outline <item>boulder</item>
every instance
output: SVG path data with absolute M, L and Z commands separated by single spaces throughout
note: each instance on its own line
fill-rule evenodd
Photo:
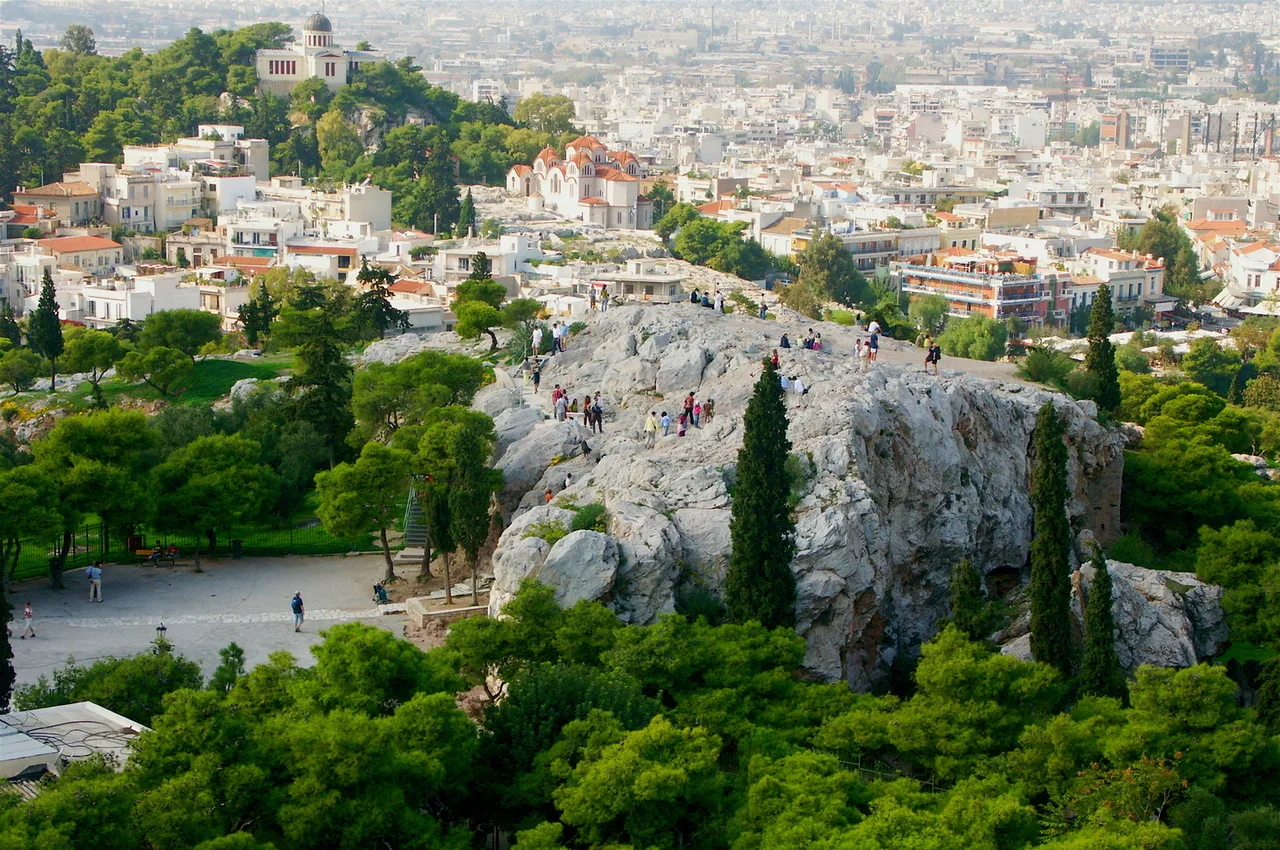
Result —
M 507 408 L 494 417 L 494 426 L 497 437 L 495 452 L 495 460 L 501 456 L 511 444 L 524 438 L 538 425 L 545 421 L 546 417 L 541 409 L 529 406 Z
M 1193 574 L 1149 569 L 1109 559 L 1107 563 L 1113 583 L 1112 596 L 1116 630 L 1116 649 L 1122 666 L 1131 673 L 1140 665 L 1167 667 L 1186 667 L 1215 657 L 1227 640 L 1228 632 L 1222 605 L 1222 588 L 1202 582 Z M 1095 572 L 1091 563 L 1085 563 L 1073 576 L 1073 615 L 1082 630 L 1082 600 L 1086 600 Z
M 610 536 L 596 531 L 584 530 L 570 533 L 552 546 L 544 561 L 531 575 L 554 590 L 557 602 L 565 608 L 582 600 L 598 600 L 607 596 L 613 588 L 618 572 L 618 546 Z
M 590 435 L 586 429 L 571 421 L 557 421 L 551 420 L 534 426 L 525 437 L 506 448 L 495 467 L 503 473 L 504 481 L 500 499 L 508 509 L 519 502 L 521 497 L 538 483 L 545 472 L 557 458 L 567 458 L 580 453 L 582 442 Z
M 259 380 L 254 378 L 245 378 L 235 382 L 230 389 L 228 395 L 233 400 L 243 400 L 253 393 L 259 384 Z
M 665 348 L 656 376 L 656 391 L 666 397 L 681 397 L 690 391 L 697 391 L 701 385 L 702 375 L 709 359 L 707 350 L 699 345 L 686 342 L 676 342 Z M 651 338 L 646 344 L 655 339 Z
M 506 387 L 492 384 L 478 391 L 472 403 L 472 407 L 494 418 L 504 411 L 524 404 L 524 394 L 522 389 L 514 387 Z

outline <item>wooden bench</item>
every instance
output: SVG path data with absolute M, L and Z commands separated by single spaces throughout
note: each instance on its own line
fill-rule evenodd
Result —
M 148 549 L 135 550 L 135 555 L 141 559 L 143 563 L 149 562 L 158 566 L 160 561 L 168 561 L 168 569 L 172 569 L 176 564 L 176 560 L 178 556 L 176 552 L 171 554 L 164 550 Z

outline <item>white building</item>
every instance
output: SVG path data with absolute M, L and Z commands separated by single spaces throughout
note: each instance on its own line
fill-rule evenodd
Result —
M 649 229 L 652 225 L 652 203 L 638 192 L 643 169 L 634 155 L 627 151 L 609 151 L 603 143 L 591 136 L 582 136 L 567 145 L 563 161 L 549 146 L 539 153 L 532 166 L 516 164 L 507 175 L 507 189 L 511 195 L 529 198 L 531 206 L 553 211 L 564 217 L 612 229 Z
M 301 212 L 306 229 L 329 234 L 332 224 L 342 222 L 368 223 L 374 231 L 387 231 L 391 229 L 392 213 L 392 193 L 367 181 L 359 184 L 344 184 L 341 188 L 330 191 L 306 186 L 299 177 L 279 176 L 258 187 L 259 197 L 265 201 L 281 201 L 296 204 Z
M 189 173 L 175 169 L 143 165 L 124 169 L 111 163 L 81 163 L 79 179 L 99 191 L 102 199 L 102 218 L 109 225 L 123 227 L 145 233 L 174 230 L 201 212 L 202 186 Z
M 316 13 L 307 18 L 302 27 L 302 40 L 288 47 L 258 50 L 254 57 L 262 91 L 285 97 L 300 83 L 312 77 L 320 78 L 329 89 L 335 91 L 347 82 L 350 75 L 364 65 L 386 61 L 382 54 L 368 51 L 344 50 L 334 39 L 331 22 L 324 14 Z
M 224 217 L 222 224 L 227 238 L 227 256 L 274 258 L 279 257 L 279 249 L 288 240 L 301 236 L 305 227 L 298 204 L 274 201 L 240 203 L 236 210 Z
M 264 139 L 245 138 L 243 125 L 203 124 L 197 127 L 198 136 L 178 139 L 170 143 L 157 145 L 126 145 L 123 149 L 123 169 L 139 169 L 144 167 L 192 170 L 193 162 L 208 166 L 239 167 L 257 180 L 266 181 L 270 176 L 269 143 Z

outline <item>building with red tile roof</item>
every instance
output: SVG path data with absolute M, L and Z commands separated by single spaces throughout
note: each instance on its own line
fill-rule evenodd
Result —
M 566 218 L 613 229 L 649 229 L 652 225 L 652 202 L 640 192 L 643 170 L 636 156 L 628 151 L 611 151 L 598 138 L 583 135 L 567 144 L 563 158 L 550 146 L 539 152 L 530 165 L 516 164 L 507 174 L 507 189 L 510 195 L 527 198 L 531 208 L 552 211 Z

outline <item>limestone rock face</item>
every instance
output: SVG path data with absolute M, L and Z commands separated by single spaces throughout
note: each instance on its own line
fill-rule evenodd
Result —
M 1117 561 L 1107 561 L 1113 584 L 1113 611 L 1116 623 L 1116 649 L 1121 664 L 1129 673 L 1144 664 L 1166 667 L 1187 667 L 1216 656 L 1228 637 L 1225 615 L 1221 605 L 1222 588 L 1202 582 L 1194 574 L 1153 570 Z M 1095 574 L 1092 564 L 1086 563 L 1074 574 L 1073 612 L 1079 623 L 1083 621 L 1081 599 L 1086 599 Z
M 499 458 L 511 444 L 527 436 L 538 425 L 545 421 L 545 414 L 538 408 L 529 406 L 507 408 L 494 416 L 494 424 L 497 440 L 495 451 L 495 458 Z
M 618 574 L 619 557 L 618 545 L 610 536 L 596 531 L 582 530 L 569 533 L 552 547 L 533 577 L 554 589 L 557 603 L 566 608 L 584 599 L 593 600 L 606 596 L 613 588 Z
M 949 575 L 955 563 L 966 555 L 985 571 L 1024 575 L 1032 532 L 1028 450 L 1038 407 L 1052 401 L 1066 421 L 1072 521 L 1107 544 L 1117 533 L 1124 436 L 1097 423 L 1092 405 L 1024 384 L 947 369 L 941 378 L 922 374 L 914 355 L 907 366 L 883 361 L 865 375 L 854 366 L 851 329 L 807 320 L 766 321 L 675 304 L 616 308 L 594 316 L 544 374 L 575 397 L 598 392 L 608 416 L 604 433 L 589 438 L 592 454 L 569 461 L 575 481 L 557 500 L 603 504 L 609 513 L 608 536 L 617 546 L 616 581 L 605 580 L 611 569 L 601 542 L 602 573 L 572 582 L 576 592 L 594 593 L 630 622 L 645 623 L 675 608 L 680 588 L 698 584 L 720 593 L 728 563 L 731 493 L 742 436 L 742 417 L 761 367 L 783 330 L 798 340 L 809 326 L 822 333 L 825 351 L 783 351 L 784 372 L 801 376 L 811 392 L 786 399 L 798 479 L 794 481 L 798 631 L 808 641 L 806 664 L 813 675 L 864 689 L 883 679 L 899 654 L 914 654 L 947 612 Z M 556 455 L 568 457 L 586 431 L 571 423 L 544 422 L 510 444 L 498 462 L 507 477 L 502 500 L 516 522 L 546 507 L 530 490 L 564 480 L 561 465 L 548 469 Z M 561 542 L 539 564 L 530 544 L 508 530 L 497 546 L 493 610 L 496 614 L 524 576 L 568 570 Z M 641 426 L 649 411 L 676 413 L 691 389 L 700 401 L 714 399 L 715 416 L 683 437 L 660 435 L 654 450 L 643 447 Z M 970 368 L 1007 376 L 1007 367 L 971 363 Z M 575 559 L 595 550 L 575 542 Z

